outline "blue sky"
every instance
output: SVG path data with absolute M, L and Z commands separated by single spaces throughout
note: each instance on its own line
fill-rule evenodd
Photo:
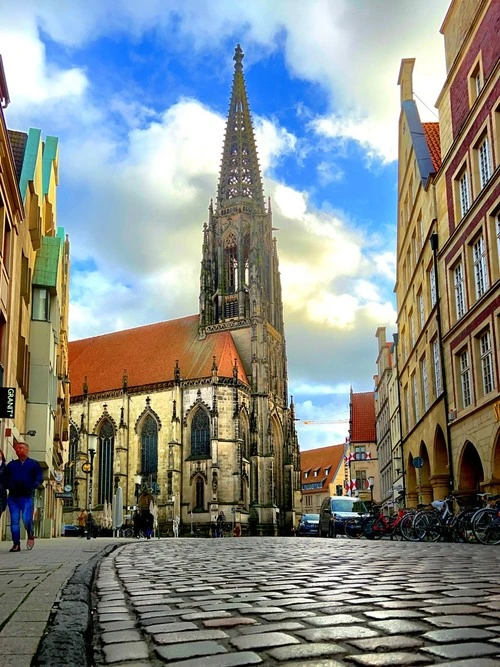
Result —
M 375 332 L 380 325 L 395 332 L 394 265 L 397 168 L 398 75 L 401 58 L 416 57 L 415 91 L 431 110 L 444 80 L 444 58 L 439 30 L 449 0 L 308 0 L 255 0 L 236 6 L 229 0 L 117 0 L 113 1 L 6 0 L 0 18 L 0 44 L 11 96 L 7 117 L 9 128 L 23 130 L 33 127 L 60 138 L 60 183 L 58 191 L 58 223 L 70 234 L 72 262 L 70 336 L 74 339 L 197 312 L 202 232 L 209 200 L 216 192 L 218 168 L 233 71 L 232 55 L 238 41 L 245 52 L 244 69 L 267 195 L 272 197 L 283 287 L 290 385 L 300 420 L 347 419 L 350 385 L 356 391 L 372 391 L 377 351 Z M 302 450 L 345 441 L 348 424 L 305 426 L 297 422 Z M 422 119 L 435 120 L 430 110 L 421 107 Z

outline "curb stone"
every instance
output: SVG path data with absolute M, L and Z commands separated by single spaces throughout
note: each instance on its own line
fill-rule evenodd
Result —
M 107 546 L 88 561 L 77 566 L 66 584 L 59 592 L 45 631 L 37 651 L 32 661 L 32 667 L 88 667 L 93 664 L 91 598 L 93 582 L 96 569 L 101 559 L 107 556 L 120 545 L 116 544 Z

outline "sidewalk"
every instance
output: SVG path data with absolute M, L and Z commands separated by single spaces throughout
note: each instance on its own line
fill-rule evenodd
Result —
M 81 538 L 63 537 L 53 539 L 37 540 L 33 551 L 27 551 L 23 542 L 21 553 L 9 553 L 11 542 L 0 542 L 0 664 L 4 667 L 29 667 L 43 634 L 52 609 L 57 599 L 60 590 L 78 565 L 86 562 L 110 545 L 123 543 L 123 541 L 111 538 L 100 538 L 89 540 Z

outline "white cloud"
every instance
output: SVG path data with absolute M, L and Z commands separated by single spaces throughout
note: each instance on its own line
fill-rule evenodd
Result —
M 330 110 L 314 121 L 312 127 L 322 136 L 344 141 L 353 140 L 365 150 L 368 158 L 386 162 L 395 159 L 397 116 L 399 112 L 399 101 L 396 83 L 401 57 L 416 57 L 415 92 L 429 107 L 433 106 L 444 80 L 444 59 L 439 28 L 450 0 L 397 0 L 353 2 L 349 0 L 316 0 L 308 2 L 301 0 L 256 0 L 239 5 L 236 13 L 233 0 L 170 0 L 167 5 L 159 0 L 138 3 L 133 0 L 117 0 L 112 7 L 98 0 L 88 0 L 84 3 L 62 3 L 58 0 L 46 0 L 42 3 L 31 0 L 21 0 L 5 19 L 24 20 L 25 16 L 34 16 L 53 40 L 73 47 L 103 35 L 127 34 L 138 37 L 153 28 L 171 43 L 172 28 L 175 22 L 178 49 L 189 43 L 189 57 L 217 53 L 229 69 L 231 61 L 224 42 L 230 38 L 242 42 L 247 51 L 247 62 L 266 56 L 282 43 L 288 68 L 294 76 L 319 84 L 330 96 Z M 82 85 L 81 73 L 70 71 L 59 82 L 63 91 L 77 88 Z

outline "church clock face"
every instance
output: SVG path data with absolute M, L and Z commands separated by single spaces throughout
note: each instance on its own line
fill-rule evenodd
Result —
M 90 462 L 86 461 L 88 462 L 83 463 L 82 467 L 82 471 L 87 474 L 91 472 L 91 466 Z

